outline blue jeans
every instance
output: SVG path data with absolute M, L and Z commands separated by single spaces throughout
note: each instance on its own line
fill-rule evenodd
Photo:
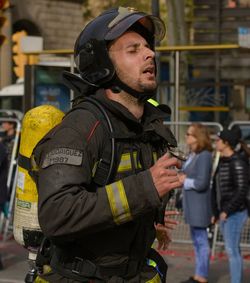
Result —
M 205 278 L 208 278 L 209 265 L 210 251 L 208 237 L 206 228 L 202 228 L 194 227 L 190 226 L 191 237 L 192 237 L 195 253 L 196 264 L 195 267 L 195 275 L 197 275 L 201 276 Z
M 224 221 L 220 221 L 220 230 L 223 236 L 226 250 L 229 260 L 231 283 L 240 283 L 242 279 L 243 262 L 240 250 L 240 242 L 241 232 L 246 222 L 248 217 L 247 210 L 243 210 L 245 211 L 236 212 L 231 215 Z

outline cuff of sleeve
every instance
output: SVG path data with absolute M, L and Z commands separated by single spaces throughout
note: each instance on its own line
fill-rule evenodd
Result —
M 132 175 L 127 177 L 123 179 L 124 186 L 126 191 L 126 195 L 128 200 L 130 209 L 133 216 L 134 217 L 141 215 L 147 212 L 160 207 L 162 202 L 154 185 L 153 180 L 151 174 L 149 170 L 146 170 L 141 172 L 136 175 Z
M 149 170 L 147 170 L 140 173 L 141 175 L 142 173 L 142 178 L 144 185 L 143 183 L 147 196 L 148 194 L 148 199 L 153 202 L 152 204 L 153 206 L 157 206 L 161 205 L 161 200 L 156 188 L 153 182 L 153 179 L 151 174 Z
M 194 179 L 186 178 L 184 181 L 184 186 L 183 184 L 184 190 L 190 190 L 194 188 Z

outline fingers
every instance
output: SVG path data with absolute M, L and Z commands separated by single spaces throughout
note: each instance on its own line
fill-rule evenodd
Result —
M 184 183 L 185 179 L 186 179 L 186 175 L 181 172 L 179 174 L 178 172 L 178 177 L 180 182 L 183 183 Z
M 158 242 L 158 246 L 157 249 L 160 250 L 166 250 L 168 246 L 171 241 L 171 239 L 170 235 L 168 231 L 168 229 L 161 224 L 157 224 L 156 226 L 155 224 L 156 232 L 156 237 Z
M 176 225 L 180 224 L 178 223 L 180 222 L 173 220 L 168 219 L 170 218 L 165 217 L 164 220 L 164 226 L 166 229 L 170 229 L 171 230 L 175 229 Z
M 158 244 L 157 249 L 160 250 L 166 250 L 168 247 L 171 241 L 171 239 L 167 239 L 162 242 L 158 242 Z
M 171 156 L 167 153 L 163 155 L 163 156 L 159 158 L 157 162 L 158 162 L 163 165 L 166 169 L 168 167 L 172 167 L 174 166 L 178 168 L 181 168 L 182 163 L 181 162 L 181 161 L 174 157 L 169 157 Z
M 157 224 L 157 228 L 156 226 L 157 232 L 161 231 L 159 232 L 165 232 L 166 230 L 165 226 L 164 226 L 161 224 Z
M 162 173 L 165 174 L 167 175 L 165 176 L 174 176 L 176 180 L 179 180 L 178 173 L 177 174 L 176 170 L 172 169 L 164 169 Z
M 180 215 L 180 213 L 179 212 L 175 210 L 172 210 L 168 211 L 170 210 L 165 210 L 165 217 L 168 216 L 173 216 Z
M 179 181 L 175 181 L 177 182 L 173 182 L 169 184 L 169 186 L 170 190 L 169 191 L 173 189 L 177 188 L 181 188 L 183 183 Z
M 173 230 L 179 222 L 174 220 L 171 220 L 167 218 L 164 218 L 164 221 L 165 227 L 170 229 Z
M 178 173 L 176 169 L 176 167 L 180 167 L 181 163 L 177 158 L 170 157 L 168 156 L 170 155 L 166 154 L 157 160 L 157 162 L 150 168 L 150 172 L 152 176 L 153 182 L 158 193 L 160 197 L 161 197 L 173 189 L 182 187 L 182 183 L 180 179 L 179 178 Z

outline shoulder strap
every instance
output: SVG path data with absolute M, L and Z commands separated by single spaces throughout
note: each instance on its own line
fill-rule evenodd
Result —
M 71 112 L 77 109 L 83 109 L 88 110 L 95 115 L 96 118 L 99 119 L 109 132 L 108 138 L 107 138 L 110 142 L 105 141 L 105 147 L 102 156 L 97 165 L 94 175 L 93 179 L 95 184 L 102 186 L 107 185 L 110 180 L 113 171 L 115 166 L 115 154 L 116 150 L 115 146 L 114 129 L 112 125 L 111 121 L 105 109 L 98 100 L 92 97 L 84 97 L 84 101 L 74 107 L 70 112 Z

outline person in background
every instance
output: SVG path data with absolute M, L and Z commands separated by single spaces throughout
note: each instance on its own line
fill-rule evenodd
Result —
M 240 138 L 238 134 L 233 130 L 225 129 L 218 133 L 216 144 L 216 150 L 220 152 L 221 156 L 219 162 L 214 178 L 212 189 L 212 202 L 213 212 L 212 223 L 215 223 L 218 219 L 220 222 L 220 230 L 224 239 L 226 251 L 228 255 L 229 261 L 231 283 L 241 283 L 242 281 L 243 262 L 240 250 L 240 242 L 241 232 L 247 220 L 247 211 L 245 202 L 247 191 L 249 188 L 248 180 L 249 180 L 248 160 L 246 156 L 235 151 L 234 149 L 239 142 Z
M 0 142 L 0 213 L 4 212 L 5 213 L 6 212 L 5 209 L 6 202 L 8 201 L 8 193 L 7 184 L 8 166 L 8 158 L 7 151 L 4 145 Z M 3 268 L 3 264 L 1 254 L 0 255 L 0 270 L 4 269 Z
M 12 153 L 14 142 L 15 137 L 16 133 L 16 122 L 14 121 L 9 120 L 9 122 L 7 119 L 11 118 L 13 119 L 17 119 L 17 116 L 13 113 L 10 111 L 6 111 L 8 112 L 4 112 L 4 114 L 0 117 L 3 118 L 7 118 L 6 121 L 3 121 L 1 125 L 3 131 L 3 135 L 0 137 L 0 141 L 4 144 L 7 150 L 8 155 L 8 159 L 9 163 L 10 164 Z
M 194 275 L 182 283 L 208 282 L 209 263 L 210 253 L 210 249 L 207 231 L 207 227 L 209 226 L 211 219 L 211 205 L 210 182 L 212 166 L 212 147 L 209 132 L 206 126 L 198 123 L 194 123 L 189 126 L 186 133 L 186 143 L 190 149 L 190 153 L 188 159 L 184 164 L 182 170 L 184 174 L 182 175 L 183 187 L 183 208 L 185 221 L 190 225 L 190 230 L 195 252 L 195 270 Z
M 7 111 L 2 112 L 0 117 L 4 119 L 6 118 L 6 120 L 2 121 L 1 125 L 2 131 L 0 138 L 0 144 L 1 142 L 4 146 L 6 150 L 7 156 L 7 161 L 6 165 L 7 171 L 7 179 L 10 171 L 10 166 L 13 166 L 13 168 L 16 168 L 16 163 L 11 163 L 16 134 L 16 129 L 17 123 L 12 119 L 18 119 L 17 115 L 12 111 L 7 110 Z M 14 182 L 14 174 L 11 175 L 10 182 L 7 188 L 8 197 L 8 201 L 4 204 L 4 212 L 6 217 L 8 217 L 9 203 L 9 201 L 11 197 L 11 193 L 13 192 Z M 18 150 L 16 150 L 15 154 L 16 154 L 14 158 L 17 158 L 17 154 Z M 16 169 L 13 169 L 13 173 L 14 171 Z
M 231 129 L 232 132 L 235 137 L 237 138 L 238 142 L 235 147 L 234 150 L 235 151 L 241 155 L 246 158 L 249 158 L 250 156 L 250 149 L 247 144 L 243 139 L 241 129 L 239 125 L 235 124 Z

